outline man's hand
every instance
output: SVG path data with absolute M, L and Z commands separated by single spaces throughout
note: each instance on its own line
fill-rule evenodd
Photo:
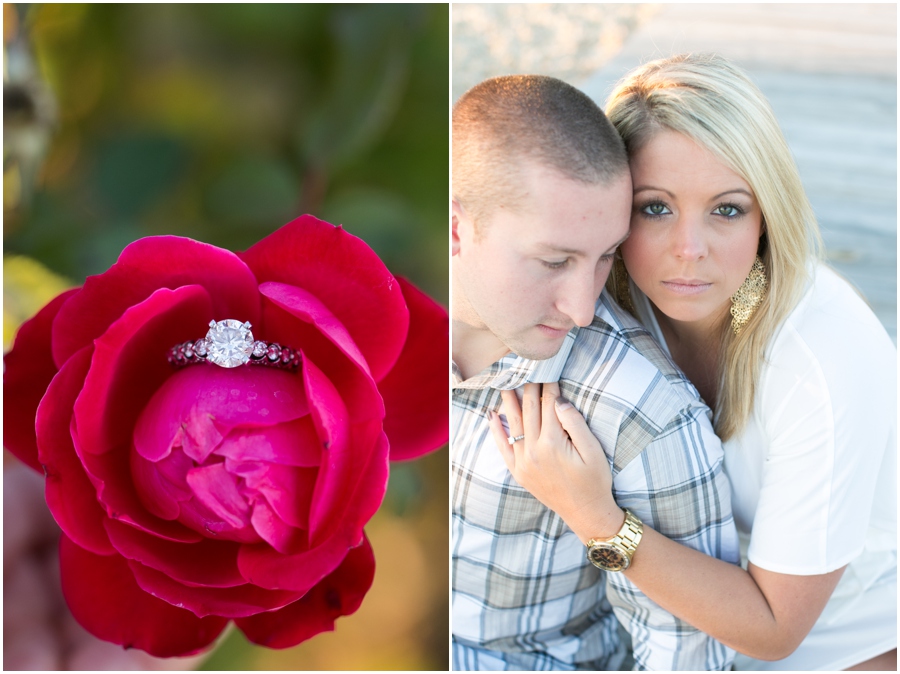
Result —
M 590 538 L 614 536 L 624 523 L 624 514 L 612 497 L 612 477 L 606 454 L 581 415 L 572 404 L 561 397 L 558 383 L 546 384 L 525 384 L 521 408 L 514 391 L 500 391 L 511 437 L 526 437 L 510 445 L 498 414 L 491 412 L 490 426 L 501 455 L 516 481 L 542 503 L 559 515 L 585 544 Z

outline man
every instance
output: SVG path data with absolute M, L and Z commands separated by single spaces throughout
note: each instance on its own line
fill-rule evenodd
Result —
M 605 569 L 639 552 L 640 520 L 669 537 L 734 563 L 739 559 L 728 486 L 722 470 L 722 448 L 710 425 L 709 412 L 694 389 L 640 326 L 602 292 L 618 245 L 628 236 L 632 187 L 624 145 L 600 109 L 588 97 L 559 80 L 534 75 L 488 79 L 465 94 L 454 107 L 452 232 L 453 396 L 451 449 L 453 465 L 453 669 L 619 669 L 627 658 L 615 618 L 631 633 L 635 666 L 644 669 L 728 669 L 733 652 L 659 608 L 620 573 L 598 569 L 586 559 L 586 548 L 559 518 L 520 487 L 509 473 L 489 431 L 489 412 L 500 411 L 500 389 L 518 389 L 527 383 L 559 381 L 563 396 L 584 414 L 612 463 L 616 499 L 636 515 L 595 559 Z

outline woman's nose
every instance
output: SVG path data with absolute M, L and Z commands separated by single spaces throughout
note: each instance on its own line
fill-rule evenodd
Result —
M 682 215 L 672 230 L 672 250 L 676 257 L 688 260 L 694 260 L 703 259 L 708 254 L 705 227 L 701 217 Z

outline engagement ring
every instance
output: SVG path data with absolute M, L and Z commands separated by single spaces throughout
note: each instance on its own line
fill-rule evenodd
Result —
M 168 354 L 168 362 L 177 368 L 196 363 L 209 362 L 224 368 L 232 368 L 247 364 L 263 365 L 292 371 L 299 367 L 301 360 L 301 354 L 299 350 L 273 343 L 255 340 L 250 329 L 251 323 L 230 319 L 220 321 L 211 320 L 209 324 L 210 329 L 205 337 L 194 341 L 188 341 L 171 348 Z
M 518 436 L 508 436 L 508 444 L 513 445 L 518 441 L 525 439 L 525 435 L 520 435 Z

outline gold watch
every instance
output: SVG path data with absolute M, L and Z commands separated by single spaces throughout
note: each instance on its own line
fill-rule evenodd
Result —
M 643 522 L 629 510 L 625 509 L 625 520 L 623 525 L 616 535 L 607 539 L 592 539 L 587 542 L 587 558 L 595 566 L 603 570 L 615 572 L 623 571 L 629 567 L 636 549 L 642 538 L 643 532 Z

